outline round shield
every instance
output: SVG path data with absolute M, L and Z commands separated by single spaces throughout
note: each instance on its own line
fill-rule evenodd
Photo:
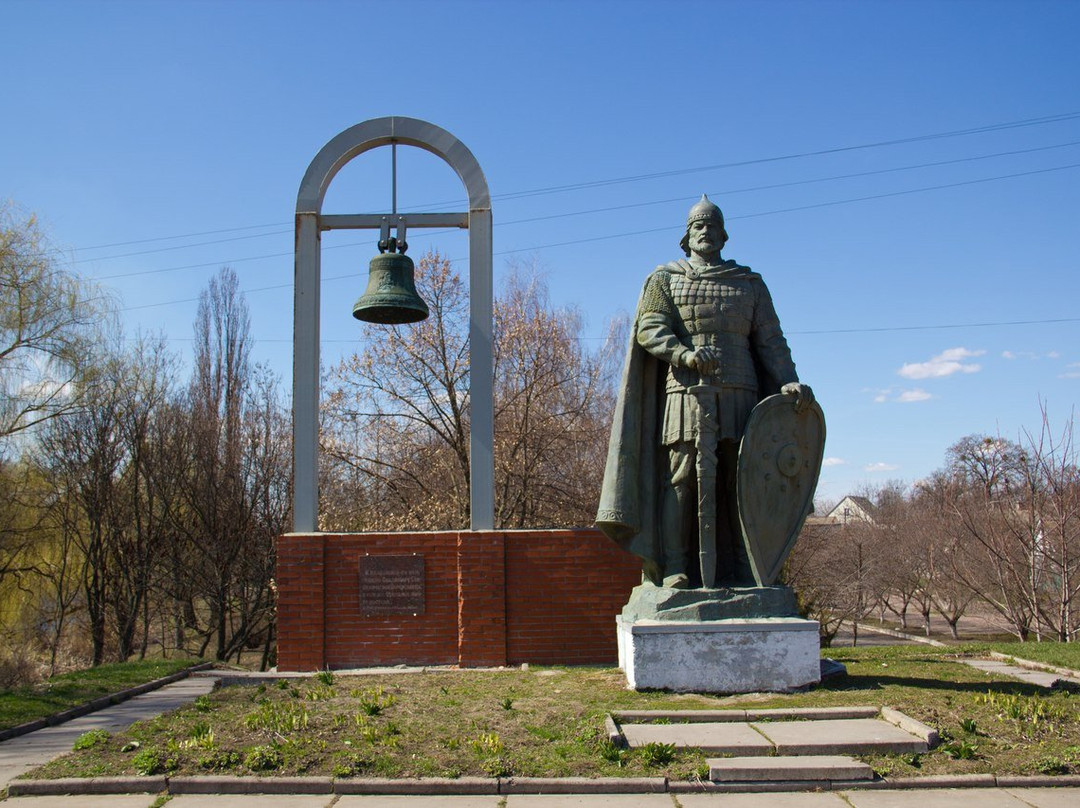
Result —
M 796 413 L 793 396 L 777 394 L 762 400 L 751 413 L 740 446 L 737 477 L 737 498 L 744 540 L 756 582 L 760 587 L 774 583 L 810 512 L 823 457 L 825 438 L 825 420 L 820 406 L 815 402 L 800 413 Z

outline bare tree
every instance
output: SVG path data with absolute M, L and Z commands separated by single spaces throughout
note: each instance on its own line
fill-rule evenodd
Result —
M 112 579 L 119 559 L 112 549 L 120 544 L 119 534 L 128 524 L 128 513 L 121 511 L 127 503 L 119 491 L 126 459 L 119 421 L 122 393 L 117 383 L 119 360 L 114 357 L 109 367 L 80 393 L 82 404 L 78 410 L 50 422 L 41 439 L 41 463 L 60 494 L 54 502 L 54 517 L 64 535 L 64 541 L 78 548 L 82 570 L 81 581 L 92 646 L 92 664 L 96 666 L 105 661 L 109 602 Z
M 235 568 L 244 548 L 249 514 L 245 505 L 242 460 L 244 435 L 241 413 L 250 381 L 250 317 L 235 274 L 225 267 L 201 294 L 195 322 L 195 368 L 186 399 L 191 418 L 186 423 L 190 460 L 185 469 L 183 523 L 187 535 L 194 589 L 201 594 L 208 610 L 208 624 L 200 656 L 216 636 L 215 658 L 225 659 L 228 645 L 228 611 Z
M 430 319 L 412 326 L 367 326 L 367 345 L 362 353 L 349 357 L 331 371 L 323 411 L 323 527 L 333 529 L 455 529 L 469 523 L 469 427 L 467 302 L 461 281 L 446 260 L 431 252 L 417 264 L 417 288 L 430 305 Z M 542 278 L 519 269 L 512 273 L 495 306 L 496 520 L 500 527 L 565 526 L 592 522 L 612 410 L 611 366 L 603 347 L 594 350 L 581 341 L 582 320 L 576 311 L 551 307 Z
M 469 524 L 468 342 L 468 299 L 460 278 L 442 256 L 429 252 L 416 265 L 416 287 L 431 309 L 429 318 L 412 326 L 367 326 L 363 329 L 367 344 L 363 352 L 347 358 L 331 371 L 325 402 L 321 441 L 323 454 L 359 486 L 336 497 L 333 483 L 326 492 L 325 527 L 375 529 L 455 529 Z
M 549 303 L 545 287 L 534 268 L 528 271 L 519 268 L 511 275 L 496 305 L 496 480 L 499 524 L 505 527 L 573 526 L 591 523 L 599 493 L 614 400 L 609 344 L 591 352 L 579 339 L 584 329 L 580 313 L 571 308 L 553 309 Z
M 201 296 L 195 324 L 195 371 L 181 409 L 174 413 L 173 426 L 185 452 L 179 498 L 171 510 L 180 538 L 174 552 L 186 575 L 176 577 L 171 586 L 173 600 L 179 604 L 178 635 L 191 628 L 201 639 L 200 656 L 213 645 L 216 659 L 236 658 L 250 645 L 262 646 L 266 662 L 273 607 L 271 584 L 274 562 L 274 538 L 282 532 L 288 517 L 290 454 L 285 418 L 278 397 L 276 380 L 268 371 L 250 365 L 249 313 L 235 274 L 226 268 L 213 279 Z

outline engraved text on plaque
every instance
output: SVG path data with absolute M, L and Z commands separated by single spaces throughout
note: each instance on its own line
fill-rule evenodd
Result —
M 385 555 L 367 555 L 359 557 L 360 612 L 365 615 L 422 614 L 425 609 L 425 572 L 424 557 L 420 555 L 394 556 Z

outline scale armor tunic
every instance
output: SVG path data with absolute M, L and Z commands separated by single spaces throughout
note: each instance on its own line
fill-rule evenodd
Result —
M 697 434 L 699 396 L 688 389 L 701 381 L 698 373 L 685 365 L 693 349 L 709 346 L 720 356 L 716 373 L 703 382 L 723 389 L 715 398 L 720 440 L 740 441 L 751 411 L 760 399 L 777 391 L 786 383 L 799 381 L 769 293 L 760 276 L 730 261 L 713 268 L 699 269 L 684 261 L 660 267 L 647 280 L 638 316 L 637 341 L 645 350 L 667 363 L 661 445 L 693 443 Z

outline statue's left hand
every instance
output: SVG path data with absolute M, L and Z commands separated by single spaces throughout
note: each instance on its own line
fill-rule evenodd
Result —
M 795 382 L 783 385 L 780 392 L 785 395 L 795 396 L 795 408 L 796 412 L 800 413 L 804 411 L 814 402 L 815 398 L 812 389 L 807 385 Z

